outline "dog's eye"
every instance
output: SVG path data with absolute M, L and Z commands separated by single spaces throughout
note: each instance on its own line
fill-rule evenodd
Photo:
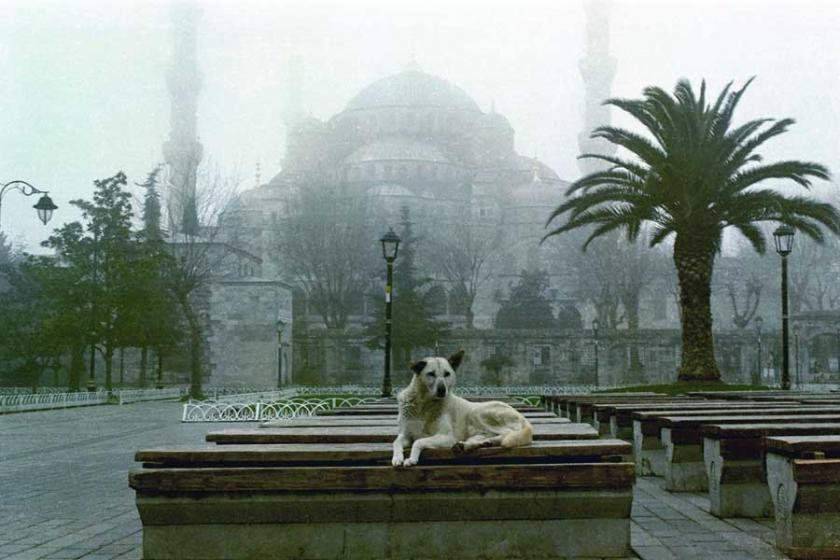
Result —
M 450 372 L 446 371 L 444 374 L 445 377 L 449 377 L 450 376 Z
M 431 371 L 426 373 L 428 374 L 427 375 L 431 377 L 435 377 L 435 372 Z

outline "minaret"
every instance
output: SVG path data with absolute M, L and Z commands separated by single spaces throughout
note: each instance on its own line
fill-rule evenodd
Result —
M 170 234 L 184 233 L 189 234 L 198 234 L 198 222 L 196 204 L 196 180 L 197 168 L 202 158 L 203 150 L 197 134 L 197 109 L 198 97 L 201 87 L 201 77 L 198 69 L 196 39 L 200 9 L 197 4 L 184 1 L 174 1 L 171 6 L 172 42 L 171 63 L 167 73 L 167 83 L 171 103 L 169 139 L 163 144 L 163 153 L 168 169 L 168 181 L 166 197 L 167 212 Z
M 287 59 L 287 68 L 284 92 L 284 96 L 283 119 L 286 132 L 284 161 L 290 156 L 290 146 L 293 140 L 293 131 L 305 115 L 302 105 L 301 93 L 302 85 L 302 80 L 300 64 L 300 58 L 296 49 L 296 43 L 290 40 Z
M 584 56 L 579 62 L 579 67 L 585 86 L 584 117 L 584 128 L 578 138 L 580 153 L 589 153 L 614 154 L 616 150 L 615 146 L 603 140 L 590 139 L 591 132 L 597 127 L 610 124 L 610 108 L 602 103 L 611 96 L 611 86 L 616 70 L 616 59 L 609 54 L 609 23 L 612 0 L 583 0 L 586 23 L 586 43 Z M 579 159 L 578 165 L 584 175 L 603 167 L 605 163 L 590 159 Z

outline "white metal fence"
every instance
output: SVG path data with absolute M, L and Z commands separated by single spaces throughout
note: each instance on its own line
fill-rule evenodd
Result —
M 16 412 L 57 408 L 97 405 L 109 402 L 109 393 L 105 391 L 90 392 L 61 393 L 0 395 L 0 413 Z
M 136 402 L 179 399 L 187 394 L 187 388 L 171 387 L 170 388 L 154 389 L 139 389 L 121 390 L 115 393 L 117 396 L 119 404 L 126 404 Z
M 82 391 L 78 392 L 23 394 L 0 395 L 0 413 L 5 413 L 98 405 L 113 403 L 125 404 L 133 402 L 178 399 L 187 393 L 184 388 L 118 390 L 110 392 L 103 390 L 92 392 Z
M 377 397 L 359 397 L 351 396 L 346 397 L 311 398 L 305 397 L 296 397 L 286 400 L 270 402 L 248 402 L 243 400 L 238 402 L 222 402 L 192 401 L 184 404 L 182 416 L 182 422 L 230 422 L 263 421 L 281 419 L 288 419 L 305 416 L 312 416 L 319 412 L 337 408 L 345 408 L 365 404 L 383 402 Z

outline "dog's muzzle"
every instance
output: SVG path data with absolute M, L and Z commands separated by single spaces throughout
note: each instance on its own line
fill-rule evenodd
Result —
M 438 398 L 442 398 L 446 396 L 446 387 L 442 385 L 438 385 L 436 389 L 436 395 Z

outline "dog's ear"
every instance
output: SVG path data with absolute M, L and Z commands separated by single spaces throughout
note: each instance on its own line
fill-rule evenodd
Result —
M 417 362 L 410 362 L 409 367 L 414 373 L 415 374 L 419 374 L 426 366 L 426 362 L 427 361 L 421 360 Z
M 462 349 L 457 352 L 451 355 L 447 359 L 453 370 L 457 370 L 463 359 L 465 355 L 465 351 Z

